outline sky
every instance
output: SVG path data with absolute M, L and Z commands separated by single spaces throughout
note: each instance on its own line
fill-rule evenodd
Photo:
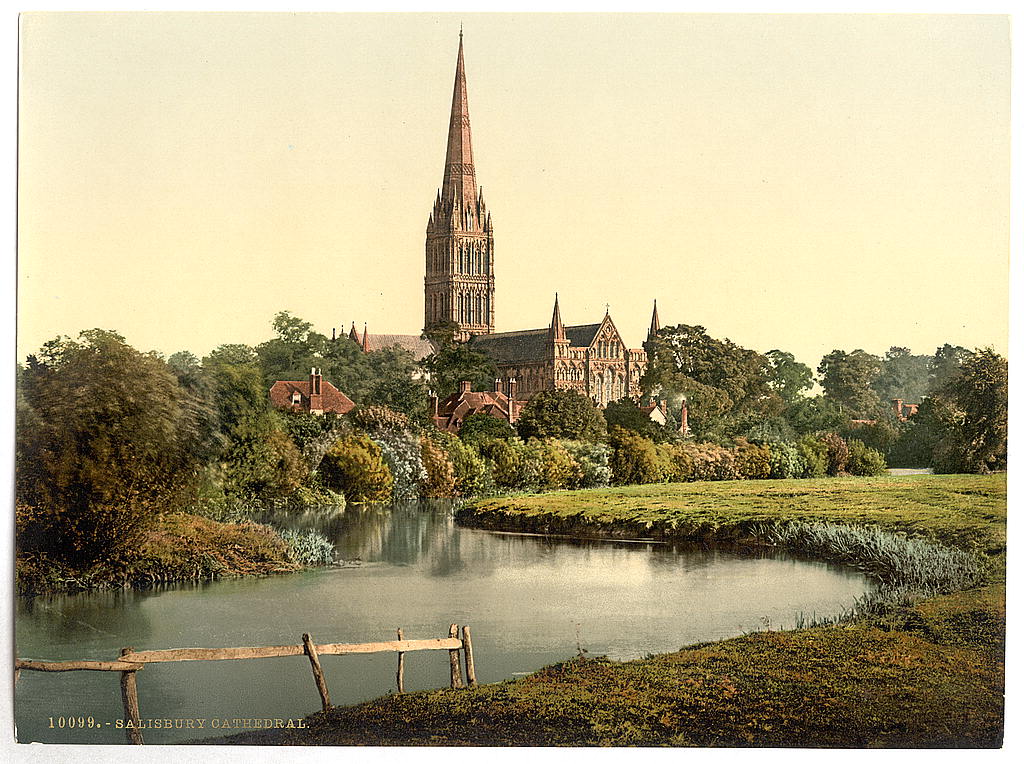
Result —
M 477 176 L 494 220 L 497 331 L 546 327 L 556 291 L 566 324 L 598 322 L 607 306 L 627 345 L 640 347 L 656 298 L 662 324 L 700 324 L 712 335 L 762 352 L 781 347 L 812 367 L 833 348 L 883 353 L 894 344 L 928 355 L 944 342 L 1007 352 L 1010 224 L 1009 23 L 1005 16 L 352 14 L 26 14 L 21 17 L 18 183 L 18 360 L 49 339 L 95 327 L 118 330 L 138 349 L 205 354 L 220 344 L 269 340 L 274 313 L 289 310 L 325 334 L 366 322 L 371 332 L 416 334 L 422 329 L 425 225 L 441 180 L 459 27 L 462 23 Z

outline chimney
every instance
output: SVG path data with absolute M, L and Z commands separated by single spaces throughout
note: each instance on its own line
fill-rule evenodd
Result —
M 894 411 L 897 417 L 900 418 L 903 416 L 903 400 L 898 398 L 892 400 Z
M 667 401 L 663 399 L 658 404 L 660 410 L 661 410 L 662 414 L 667 416 Z
M 336 328 L 332 328 L 332 342 L 335 341 L 336 341 Z
M 682 401 L 680 417 L 680 423 L 679 432 L 685 435 L 689 435 L 690 431 L 688 424 L 688 410 L 686 397 L 684 397 Z
M 320 368 L 311 368 L 309 380 L 309 407 L 310 413 L 323 413 L 322 394 L 322 377 Z
M 501 378 L 495 378 L 494 381 L 493 391 L 497 394 L 502 392 Z
M 471 392 L 471 381 L 460 381 L 459 386 L 459 393 L 463 394 Z
M 435 423 L 439 415 L 439 400 L 436 394 L 432 390 L 428 399 L 430 410 L 430 414 Z
M 508 379 L 508 397 L 510 401 L 515 400 L 517 387 L 517 381 L 514 376 Z

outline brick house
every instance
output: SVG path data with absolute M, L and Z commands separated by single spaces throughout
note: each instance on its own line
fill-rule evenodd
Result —
M 495 391 L 485 391 L 473 392 L 469 381 L 460 382 L 459 390 L 441 401 L 435 396 L 430 397 L 431 413 L 434 424 L 440 429 L 454 434 L 459 431 L 465 418 L 473 414 L 486 414 L 505 421 L 512 425 L 517 421 L 524 402 L 515 399 L 516 379 L 506 381 L 495 379 Z M 499 387 L 505 387 L 510 390 L 510 395 L 500 391 Z
M 305 413 L 323 414 L 327 413 L 344 414 L 352 410 L 356 404 L 327 380 L 323 379 L 320 369 L 312 368 L 308 380 L 302 381 L 276 381 L 270 389 L 271 404 L 276 408 Z

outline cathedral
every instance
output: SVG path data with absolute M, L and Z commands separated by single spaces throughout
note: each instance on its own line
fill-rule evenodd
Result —
M 564 325 L 556 295 L 550 324 L 545 328 L 495 333 L 495 251 L 493 223 L 477 181 L 472 145 L 462 38 L 460 34 L 443 178 L 426 226 L 424 296 L 424 333 L 455 325 L 455 339 L 494 359 L 500 376 L 494 391 L 522 400 L 544 390 L 575 390 L 592 398 L 600 407 L 625 397 L 637 398 L 641 395 L 640 381 L 646 369 L 647 357 L 644 349 L 627 347 L 607 310 L 600 322 L 581 325 Z M 419 360 L 432 350 L 424 338 L 401 335 L 358 335 L 354 325 L 350 337 L 368 351 L 389 344 L 406 346 Z M 659 329 L 656 303 L 648 338 Z

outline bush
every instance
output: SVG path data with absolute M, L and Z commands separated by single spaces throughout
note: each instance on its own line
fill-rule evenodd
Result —
M 506 420 L 483 413 L 474 413 L 466 417 L 459 430 L 459 438 L 468 443 L 478 443 L 483 440 L 490 439 L 500 439 L 507 440 L 515 436 L 516 432 Z
M 491 463 L 494 482 L 499 487 L 523 491 L 537 490 L 541 482 L 541 471 L 537 452 L 528 448 L 518 437 L 508 440 L 488 440 L 480 444 L 481 451 Z
M 364 434 L 353 434 L 338 441 L 325 455 L 321 463 L 320 471 L 324 481 L 328 487 L 344 494 L 348 502 L 376 502 L 387 501 L 391 496 L 394 482 L 392 474 L 383 458 L 381 448 Z
M 421 481 L 420 488 L 421 495 L 425 497 L 453 497 L 456 492 L 454 467 L 443 447 L 425 435 L 420 438 L 421 458 L 426 478 Z
M 730 480 L 740 479 L 742 477 L 737 467 L 736 456 L 734 451 L 712 443 L 701 443 L 687 446 L 688 452 L 693 460 L 692 480 L 697 481 Z
M 580 488 L 587 488 L 607 486 L 611 482 L 612 472 L 609 465 L 610 449 L 605 444 L 585 441 L 563 441 L 564 446 L 580 468 L 579 484 L 571 487 Z
M 374 437 L 381 449 L 381 453 L 393 476 L 393 500 L 411 500 L 417 498 L 420 487 L 427 478 L 421 455 L 419 437 L 411 432 L 405 431 L 381 430 Z
M 770 470 L 769 477 L 773 479 L 779 479 L 798 478 L 803 476 L 806 465 L 797 447 L 790 443 L 784 442 L 770 442 L 767 446 L 769 453 Z
M 826 471 L 829 476 L 839 476 L 846 472 L 849 459 L 849 448 L 845 440 L 836 433 L 828 432 L 819 436 L 818 440 L 826 446 Z
M 853 475 L 860 476 L 874 476 L 886 474 L 886 464 L 883 454 L 878 450 L 868 447 L 859 440 L 853 439 L 848 442 L 849 453 L 848 472 Z
M 804 465 L 803 478 L 819 478 L 826 476 L 828 446 L 811 434 L 804 434 L 797 443 L 796 447 Z
M 539 483 L 541 488 L 548 489 L 555 489 L 572 488 L 578 486 L 582 478 L 582 469 L 563 444 L 556 439 L 532 440 L 527 444 L 539 466 Z
M 651 440 L 621 428 L 614 427 L 609 439 L 612 450 L 610 462 L 613 483 L 617 485 L 655 483 L 662 481 L 662 472 L 656 448 Z
M 656 449 L 659 466 L 661 473 L 661 479 L 666 482 L 685 482 L 693 479 L 694 464 L 691 446 L 666 442 L 657 444 Z
M 455 490 L 458 495 L 463 497 L 481 494 L 487 491 L 489 484 L 493 482 L 487 468 L 487 464 L 474 447 L 454 437 L 448 435 L 443 441 L 446 447 L 448 457 L 452 465 Z
M 414 429 L 409 417 L 405 414 L 382 405 L 357 408 L 351 415 L 352 421 L 359 427 L 371 435 L 387 432 L 402 432 Z
M 769 449 L 763 446 L 752 444 L 744 438 L 737 438 L 735 450 L 736 470 L 743 479 L 767 479 L 771 473 L 771 459 Z

